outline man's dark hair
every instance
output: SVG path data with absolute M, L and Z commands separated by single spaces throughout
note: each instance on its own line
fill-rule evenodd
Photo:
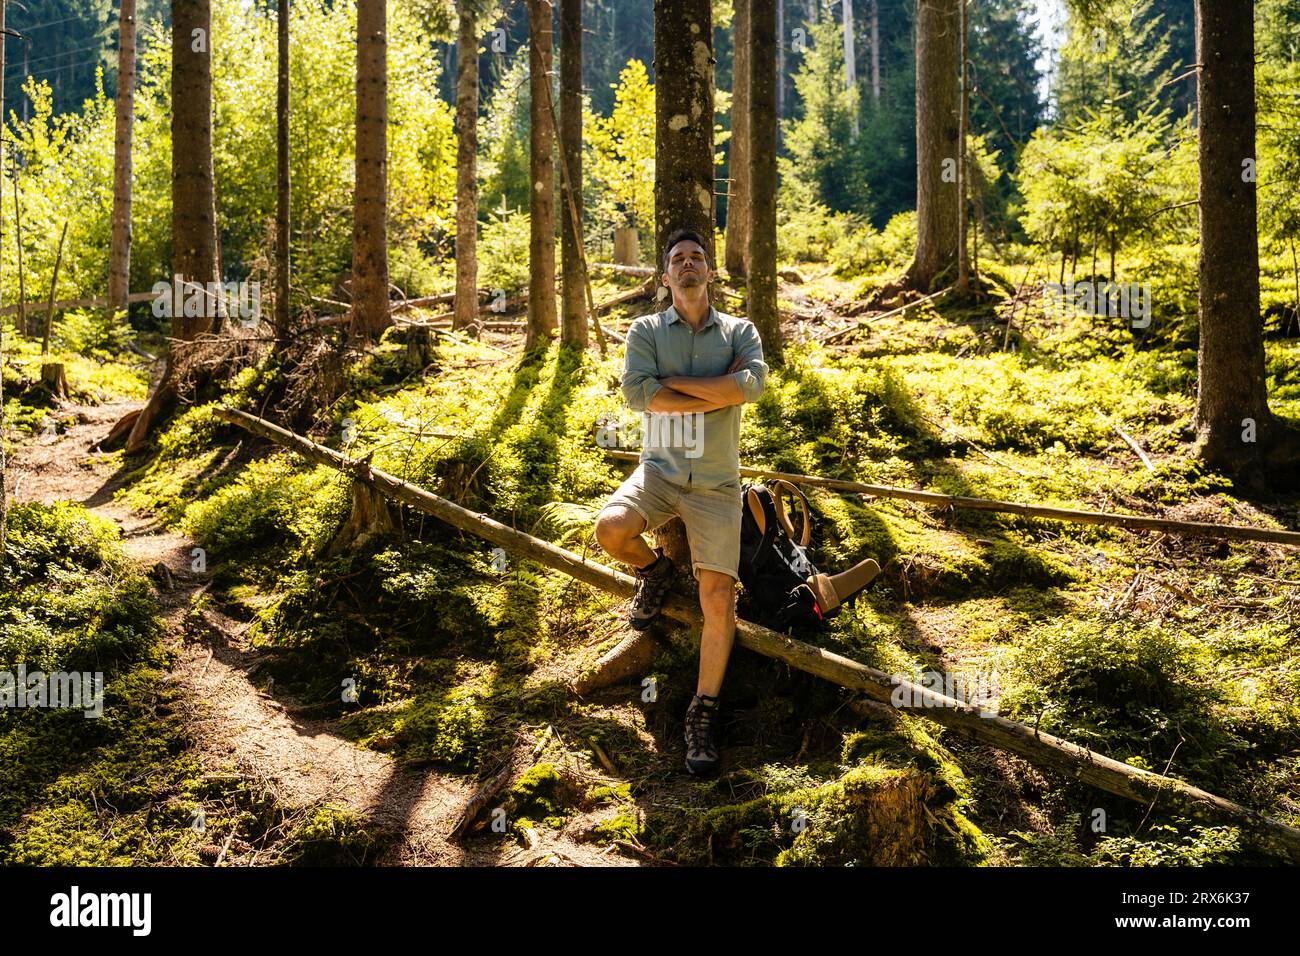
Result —
M 689 229 L 677 229 L 670 233 L 667 238 L 663 253 L 664 268 L 667 269 L 672 249 L 682 241 L 692 241 L 698 244 L 704 251 L 705 261 L 708 266 L 708 254 L 706 242 L 699 233 Z

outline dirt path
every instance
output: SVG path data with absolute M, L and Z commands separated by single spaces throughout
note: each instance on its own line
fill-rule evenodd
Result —
M 15 454 L 16 502 L 73 500 L 120 525 L 127 553 L 153 578 L 166 626 L 166 641 L 178 654 L 169 678 L 187 699 L 190 730 L 204 767 L 213 773 L 234 770 L 264 780 L 286 810 L 295 811 L 328 801 L 368 816 L 368 830 L 385 844 L 380 863 L 406 865 L 636 865 L 633 861 L 574 840 L 563 832 L 541 834 L 537 845 L 526 849 L 508 837 L 474 836 L 460 846 L 445 838 L 474 790 L 474 781 L 432 770 L 405 768 L 385 754 L 361 748 L 333 732 L 333 721 L 312 719 L 295 712 L 295 703 L 263 692 L 255 682 L 258 655 L 243 638 L 243 626 L 209 605 L 201 610 L 201 625 L 189 614 L 194 598 L 207 587 L 207 578 L 190 572 L 192 542 L 112 500 L 124 480 L 125 469 L 114 471 L 119 458 L 91 452 L 118 419 L 141 403 L 122 402 L 93 406 L 70 406 L 63 411 L 76 415 L 77 423 L 57 438 L 38 438 Z

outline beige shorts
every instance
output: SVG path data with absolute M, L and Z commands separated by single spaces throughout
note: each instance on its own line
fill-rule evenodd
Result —
M 741 482 L 713 489 L 693 488 L 672 483 L 652 466 L 641 463 L 604 506 L 623 505 L 637 512 L 646 522 L 646 531 L 652 531 L 674 516 L 680 516 L 685 527 L 692 558 L 692 572 L 697 579 L 700 569 L 714 570 L 738 579 L 741 526 Z

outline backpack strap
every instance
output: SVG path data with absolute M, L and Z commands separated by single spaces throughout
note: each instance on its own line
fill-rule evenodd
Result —
M 808 546 L 811 536 L 810 512 L 808 500 L 800 488 L 785 479 L 776 479 L 771 482 L 771 487 L 778 519 L 790 538 L 804 548 Z M 801 510 L 802 524 L 801 531 L 797 536 L 792 522 L 785 509 L 781 495 L 783 491 L 789 493 L 798 504 Z
M 756 484 L 748 487 L 745 492 L 746 504 L 763 534 L 761 540 L 751 556 L 750 563 L 750 571 L 757 571 L 757 562 L 772 545 L 778 526 L 777 506 L 773 502 L 773 495 L 763 484 Z

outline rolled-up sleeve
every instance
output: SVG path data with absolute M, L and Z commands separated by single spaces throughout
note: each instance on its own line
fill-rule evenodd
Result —
M 635 411 L 646 412 L 653 397 L 664 386 L 658 380 L 658 363 L 653 334 L 643 321 L 635 321 L 629 330 L 627 338 L 621 388 L 628 406 Z
M 755 326 L 751 323 L 745 322 L 741 327 L 737 336 L 736 352 L 738 356 L 745 359 L 745 364 L 733 374 L 741 391 L 745 403 L 756 402 L 764 389 L 769 369 L 763 358 L 761 339 Z

